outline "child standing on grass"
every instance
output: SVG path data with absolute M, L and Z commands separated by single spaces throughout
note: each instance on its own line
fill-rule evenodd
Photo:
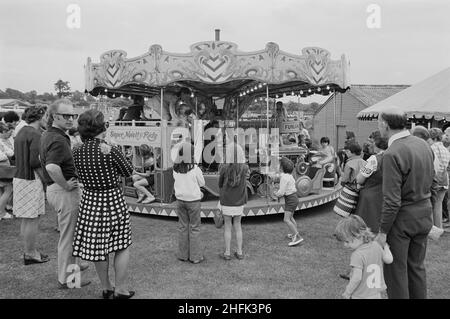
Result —
M 242 244 L 243 240 L 242 236 L 241 219 L 243 212 L 244 206 L 247 202 L 247 194 L 246 183 L 249 173 L 249 169 L 247 165 L 243 163 L 228 163 L 221 166 L 219 179 L 220 197 L 221 210 L 224 217 L 224 230 L 225 252 L 220 255 L 220 257 L 226 260 L 231 260 L 231 243 L 232 223 L 236 232 L 237 250 L 234 254 L 236 258 L 240 260 L 243 259 Z
M 291 246 L 296 246 L 304 240 L 299 234 L 297 224 L 293 216 L 294 213 L 298 205 L 299 201 L 297 194 L 296 195 L 297 190 L 295 185 L 295 181 L 292 175 L 293 170 L 294 166 L 293 162 L 288 159 L 284 157 L 280 160 L 281 177 L 280 175 L 280 185 L 279 190 L 274 193 L 278 197 L 284 196 L 285 203 L 284 210 L 284 221 L 287 225 L 291 232 L 286 236 L 292 240 L 288 245 Z
M 350 281 L 345 290 L 342 296 L 346 299 L 381 299 L 381 292 L 386 290 L 386 286 L 383 273 L 383 262 L 389 264 L 394 260 L 387 243 L 383 249 L 378 242 L 374 241 L 375 236 L 367 227 L 362 218 L 356 215 L 351 216 L 341 220 L 336 227 L 336 235 L 337 239 L 344 242 L 344 246 L 354 250 L 351 256 L 350 265 L 352 269 L 350 275 Z
M 203 174 L 199 167 L 195 164 L 193 159 L 194 149 L 190 143 L 184 142 L 179 146 L 173 168 L 174 186 L 175 195 L 177 199 L 177 211 L 179 222 L 178 259 L 184 261 L 190 261 L 195 264 L 201 263 L 204 259 L 201 249 L 200 227 L 201 223 L 201 203 L 202 193 L 200 188 L 205 185 Z

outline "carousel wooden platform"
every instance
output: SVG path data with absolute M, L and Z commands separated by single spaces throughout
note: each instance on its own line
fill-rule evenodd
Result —
M 249 200 L 244 209 L 244 217 L 273 214 L 284 213 L 284 200 L 274 201 L 254 195 Z M 169 204 L 156 202 L 146 204 L 136 203 L 136 198 L 125 196 L 127 202 L 131 213 L 150 215 L 155 215 L 177 217 L 176 208 L 176 202 L 168 203 Z M 314 194 L 304 197 L 299 198 L 299 203 L 297 210 L 302 210 L 313 207 L 322 205 L 332 201 L 338 198 L 342 186 L 337 186 L 334 188 L 324 188 L 320 190 L 318 194 Z M 212 199 L 201 202 L 201 217 L 206 218 L 212 218 L 217 207 L 218 199 Z

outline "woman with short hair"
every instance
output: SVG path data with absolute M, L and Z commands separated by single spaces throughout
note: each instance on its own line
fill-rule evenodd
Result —
M 127 273 L 129 258 L 129 247 L 131 243 L 130 215 L 122 191 L 119 187 L 119 176 L 130 177 L 133 168 L 126 159 L 119 148 L 110 146 L 104 141 L 106 128 L 103 114 L 96 110 L 90 110 L 82 113 L 78 120 L 78 127 L 83 143 L 80 147 L 74 151 L 74 160 L 78 173 L 80 181 L 84 186 L 77 223 L 74 234 L 73 251 L 74 256 L 94 263 L 103 288 L 103 299 L 126 299 L 131 297 L 136 293 L 127 290 L 125 282 Z M 109 254 L 114 252 L 115 288 L 111 284 L 108 272 L 109 264 Z
M 40 216 L 45 214 L 45 195 L 43 183 L 41 179 L 42 171 L 39 155 L 41 135 L 41 129 L 45 127 L 45 120 L 44 116 L 46 112 L 45 108 L 41 107 L 30 107 L 25 110 L 24 115 L 24 119 L 27 125 L 22 128 L 17 135 L 14 141 L 14 145 L 17 169 L 13 181 L 13 207 L 14 215 L 18 218 L 22 218 L 21 227 L 21 232 L 24 242 L 24 254 L 23 256 L 25 265 L 49 262 L 48 256 L 39 252 L 36 248 Z

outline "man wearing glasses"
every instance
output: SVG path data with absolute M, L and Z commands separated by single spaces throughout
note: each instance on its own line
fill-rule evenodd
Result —
M 77 272 L 76 261 L 72 254 L 73 236 L 77 220 L 80 200 L 80 190 L 78 186 L 77 177 L 69 137 L 66 133 L 72 126 L 78 115 L 75 114 L 72 102 L 66 99 L 60 99 L 51 104 L 48 110 L 48 114 L 47 131 L 42 135 L 41 142 L 40 157 L 43 168 L 44 176 L 47 187 L 47 197 L 49 204 L 56 210 L 58 217 L 58 222 L 60 229 L 60 236 L 58 246 L 58 274 L 59 288 L 78 288 L 88 285 L 90 282 L 79 277 L 79 282 L 72 274 L 73 271 Z M 71 283 L 75 278 L 75 284 Z M 80 271 L 84 270 L 82 266 Z

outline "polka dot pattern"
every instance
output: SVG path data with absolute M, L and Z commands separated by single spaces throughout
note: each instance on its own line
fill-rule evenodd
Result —
M 104 261 L 110 253 L 127 248 L 132 243 L 131 238 L 130 216 L 122 192 L 119 188 L 119 175 L 128 176 L 132 173 L 132 167 L 126 160 L 119 149 L 113 147 L 108 154 L 102 153 L 100 149 L 101 140 L 96 139 L 87 141 L 74 152 L 74 159 L 80 181 L 84 187 L 80 205 L 80 210 L 74 235 L 73 250 L 73 255 L 89 261 Z

